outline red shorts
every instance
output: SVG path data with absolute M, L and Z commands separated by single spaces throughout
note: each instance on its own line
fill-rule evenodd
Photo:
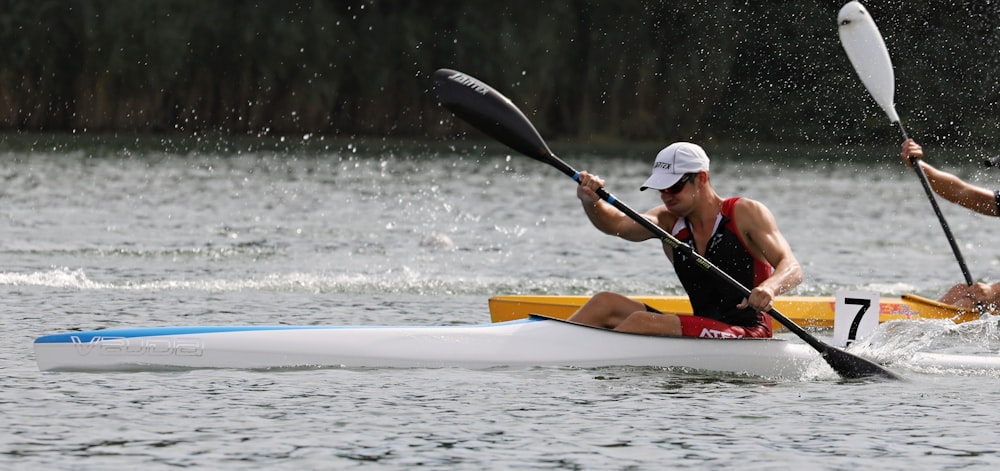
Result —
M 767 313 L 759 312 L 758 317 L 758 325 L 750 327 L 736 326 L 712 319 L 693 315 L 679 315 L 683 337 L 728 338 L 772 338 L 772 319 Z M 647 311 L 662 314 L 662 312 L 648 305 L 645 305 Z
M 728 338 L 772 338 L 771 317 L 764 313 L 760 313 L 760 322 L 757 326 L 748 327 L 732 325 L 712 319 L 693 315 L 679 315 L 683 337 Z

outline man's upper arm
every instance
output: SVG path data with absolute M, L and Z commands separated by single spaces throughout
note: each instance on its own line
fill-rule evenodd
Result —
M 776 220 L 768 208 L 755 200 L 744 199 L 739 202 L 743 206 L 744 216 L 736 220 L 745 222 L 744 235 L 756 250 L 760 256 L 773 266 L 777 266 L 785 256 L 793 256 L 790 246 L 778 228 Z

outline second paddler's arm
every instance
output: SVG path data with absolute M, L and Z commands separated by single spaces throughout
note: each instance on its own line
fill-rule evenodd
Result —
M 596 228 L 607 234 L 616 236 L 631 241 L 643 241 L 655 237 L 652 233 L 610 204 L 603 201 L 596 195 L 596 190 L 605 186 L 605 181 L 599 176 L 580 171 L 579 185 L 577 189 L 577 195 L 580 200 L 588 218 Z M 644 216 L 649 218 L 648 214 Z
M 951 202 L 988 216 L 1000 216 L 1000 208 L 997 203 L 996 196 L 993 191 L 971 184 L 948 172 L 940 170 L 922 160 L 923 156 L 922 147 L 911 138 L 902 143 L 901 158 L 906 165 L 912 167 L 911 157 L 915 157 L 922 168 L 932 189 L 939 195 Z
M 989 190 L 966 182 L 953 174 L 938 169 L 920 160 L 920 162 L 933 190 L 947 200 L 982 214 L 990 216 L 1000 216 L 995 194 Z

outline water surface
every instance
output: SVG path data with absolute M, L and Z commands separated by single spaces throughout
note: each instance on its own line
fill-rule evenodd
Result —
M 123 469 L 193 466 L 229 469 L 300 469 L 361 467 L 637 469 L 722 467 L 828 469 L 994 468 L 996 464 L 998 381 L 993 373 L 919 370 L 905 363 L 914 350 L 996 355 L 1000 345 L 994 318 L 958 326 L 937 323 L 897 326 L 873 352 L 909 379 L 904 383 L 807 379 L 794 381 L 642 368 L 422 369 L 161 372 L 157 373 L 40 373 L 35 365 L 30 343 L 38 335 L 69 330 L 195 324 L 382 324 L 439 325 L 488 323 L 487 298 L 497 294 L 589 294 L 603 289 L 643 295 L 683 293 L 656 242 L 633 244 L 601 234 L 585 221 L 571 180 L 552 168 L 479 141 L 436 144 L 322 141 L 262 144 L 252 139 L 213 147 L 125 139 L 97 141 L 43 138 L 0 151 L 0 325 L 7 339 L 0 344 L 0 403 L 5 426 L 0 431 L 0 465 L 10 468 Z M 723 195 L 740 194 L 766 202 L 805 268 L 805 282 L 791 294 L 828 295 L 847 289 L 874 290 L 888 297 L 908 292 L 936 298 L 962 275 L 916 177 L 899 163 L 895 148 L 781 151 L 709 147 L 715 188 Z M 551 145 L 570 165 L 604 175 L 613 194 L 640 211 L 658 203 L 657 196 L 638 192 L 653 156 L 648 147 L 597 149 Z M 995 278 L 1000 271 L 999 224 L 943 202 L 942 208 L 975 277 Z M 938 164 L 994 188 L 997 176 L 941 154 Z

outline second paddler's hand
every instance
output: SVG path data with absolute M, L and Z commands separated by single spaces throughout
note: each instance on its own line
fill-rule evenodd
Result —
M 923 157 L 922 147 L 911 138 L 904 141 L 901 146 L 901 153 L 900 155 L 903 161 L 907 166 L 912 168 L 912 163 L 910 160 L 911 156 L 919 160 Z
M 749 296 L 743 299 L 741 303 L 737 305 L 737 308 L 742 309 L 749 307 L 762 312 L 769 312 L 774 306 L 775 293 L 770 288 L 763 286 L 759 286 L 752 289 Z

